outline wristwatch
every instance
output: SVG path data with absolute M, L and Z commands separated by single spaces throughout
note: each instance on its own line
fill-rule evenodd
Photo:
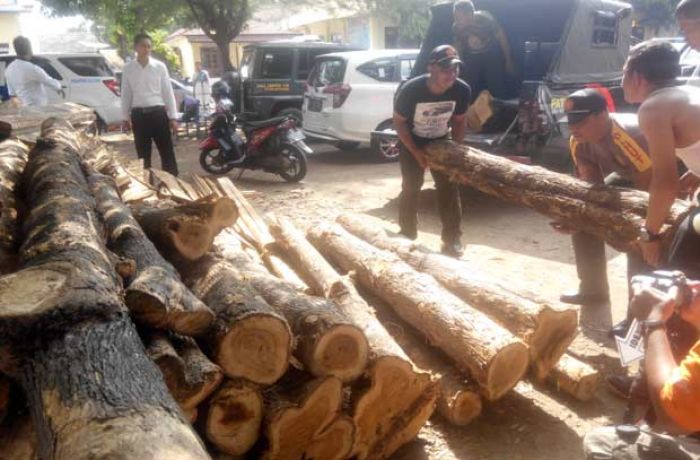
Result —
M 643 320 L 642 323 L 642 332 L 645 337 L 654 330 L 661 329 L 666 327 L 665 321 L 661 320 Z
M 640 237 L 641 241 L 647 242 L 651 242 L 659 240 L 661 238 L 661 234 L 659 233 L 654 233 L 650 231 L 645 227 L 643 227 L 640 231 Z

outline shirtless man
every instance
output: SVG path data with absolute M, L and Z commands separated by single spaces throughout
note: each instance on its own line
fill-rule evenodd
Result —
M 700 268 L 700 218 L 696 218 L 700 211 L 697 207 L 683 223 L 677 233 L 666 261 L 662 260 L 660 235 L 663 224 L 675 199 L 686 194 L 697 183 L 700 171 L 700 89 L 689 85 L 677 86 L 676 79 L 680 72 L 679 53 L 667 42 L 644 42 L 631 49 L 628 59 L 624 67 L 623 86 L 625 98 L 629 103 L 641 103 L 638 113 L 640 127 L 647 140 L 652 163 L 652 177 L 648 210 L 643 234 L 639 241 L 644 259 L 652 266 L 666 265 L 684 271 L 688 276 L 696 277 Z M 677 159 L 682 159 L 689 171 L 679 179 Z

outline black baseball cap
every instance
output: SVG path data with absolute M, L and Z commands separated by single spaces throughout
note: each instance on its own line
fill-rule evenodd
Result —
M 429 56 L 429 64 L 436 64 L 445 69 L 457 65 L 462 65 L 462 63 L 455 48 L 450 45 L 440 45 L 432 50 Z
M 564 108 L 566 115 L 566 121 L 570 124 L 575 124 L 580 122 L 590 115 L 595 113 L 599 113 L 607 110 L 607 102 L 604 96 L 598 90 L 591 88 L 587 88 L 573 93 L 567 97 L 564 103 Z

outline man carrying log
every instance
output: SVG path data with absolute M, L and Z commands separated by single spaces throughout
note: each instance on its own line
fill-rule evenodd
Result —
M 432 141 L 446 138 L 451 129 L 452 139 L 459 143 L 464 138 L 466 127 L 466 115 L 472 91 L 465 82 L 457 78 L 461 62 L 454 47 L 445 44 L 435 48 L 430 54 L 427 74 L 412 79 L 405 83 L 396 95 L 393 119 L 400 142 L 400 161 L 402 177 L 402 189 L 399 200 L 399 221 L 401 234 L 411 239 L 417 238 L 417 218 L 419 194 L 424 180 L 424 172 L 427 166 L 424 147 Z M 447 175 L 431 170 L 437 191 L 439 211 L 442 223 L 442 253 L 459 258 L 462 253 L 460 238 L 461 205 L 458 185 L 450 182 Z
M 651 162 L 647 152 L 647 146 L 634 117 L 614 116 L 609 114 L 604 96 L 595 89 L 584 89 L 571 94 L 566 100 L 564 105 L 571 134 L 570 147 L 577 177 L 587 182 L 598 184 L 630 186 L 642 190 L 647 190 L 651 179 Z M 580 281 L 578 292 L 561 295 L 560 300 L 566 303 L 586 305 L 596 304 L 609 301 L 609 290 L 606 268 L 605 245 L 602 240 L 584 232 L 576 231 L 572 236 L 578 276 Z M 628 264 L 628 279 L 646 269 L 641 255 L 631 252 L 627 254 Z M 553 226 L 558 229 L 569 230 L 565 223 L 554 222 Z

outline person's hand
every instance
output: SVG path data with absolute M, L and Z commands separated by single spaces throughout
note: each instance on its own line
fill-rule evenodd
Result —
M 413 153 L 414 157 L 422 168 L 425 169 L 428 167 L 428 164 L 426 156 L 425 151 L 421 149 L 418 149 Z
M 57 93 L 64 99 L 66 98 L 66 94 L 64 88 L 61 88 L 57 90 Z
M 673 313 L 676 305 L 677 288 L 673 288 L 667 293 L 661 291 L 650 286 L 639 283 L 632 283 L 632 290 L 633 295 L 629 307 L 629 312 L 632 317 L 640 321 L 647 320 L 656 320 L 667 321 Z
M 683 199 L 692 200 L 695 196 L 697 191 L 700 186 L 700 178 L 688 170 L 680 179 L 679 184 L 679 198 Z
M 131 131 L 132 127 L 131 121 L 127 119 L 122 122 L 122 129 L 124 132 L 128 132 Z
M 178 132 L 178 124 L 177 120 L 171 119 L 169 120 L 170 128 L 172 133 L 175 134 Z
M 644 259 L 647 264 L 653 267 L 659 267 L 661 263 L 662 251 L 661 240 L 650 241 L 650 242 L 638 240 L 637 243 L 640 248 L 642 255 Z
M 552 221 L 554 222 L 550 222 L 550 226 L 556 231 L 562 234 L 568 235 L 572 235 L 578 232 L 577 231 L 577 230 L 565 223 L 557 221 Z
M 687 284 L 692 293 L 692 299 L 689 305 L 679 307 L 679 313 L 682 319 L 695 327 L 695 328 L 700 330 L 700 281 L 693 281 L 688 281 Z

